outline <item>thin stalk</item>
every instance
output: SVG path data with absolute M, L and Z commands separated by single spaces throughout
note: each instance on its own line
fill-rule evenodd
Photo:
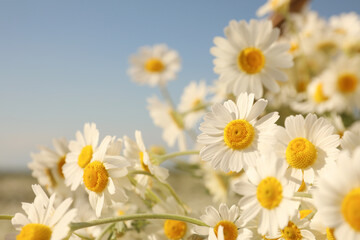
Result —
M 94 220 L 86 222 L 74 222 L 70 223 L 70 228 L 74 231 L 80 229 L 103 224 L 120 222 L 121 221 L 135 220 L 156 219 L 163 219 L 176 220 L 186 222 L 200 226 L 207 226 L 208 228 L 208 225 L 201 221 L 197 219 L 185 216 L 170 214 L 155 214 L 151 213 L 149 214 L 138 214 L 108 218 Z
M 175 191 L 169 184 L 165 183 L 162 182 L 158 180 L 162 185 L 168 189 L 171 194 L 175 199 L 180 206 L 182 207 L 185 212 L 186 215 L 188 213 L 186 205 L 184 204 L 176 193 Z
M 161 155 L 157 158 L 160 158 L 160 163 L 168 159 L 180 156 L 191 155 L 199 154 L 199 150 L 190 150 L 188 151 L 184 151 L 171 153 L 169 154 Z
M 176 109 L 175 105 L 170 95 L 166 86 L 161 85 L 159 86 L 162 96 L 163 94 L 163 96 L 168 102 L 174 111 Z
M 294 195 L 294 197 L 301 197 L 308 198 L 312 198 L 312 194 L 308 193 L 299 192 L 295 192 Z
M 0 215 L 0 220 L 10 220 L 15 216 L 8 215 Z
M 96 239 L 97 240 L 101 240 L 109 230 L 115 226 L 115 223 L 111 223 L 113 224 L 109 224 L 102 232 Z

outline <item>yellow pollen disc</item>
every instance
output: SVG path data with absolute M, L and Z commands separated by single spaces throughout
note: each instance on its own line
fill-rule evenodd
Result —
M 192 108 L 194 109 L 198 108 L 202 106 L 202 102 L 201 99 L 197 99 L 195 100 L 194 100 L 192 104 Z
M 297 83 L 296 88 L 297 92 L 305 92 L 306 90 L 308 85 L 308 81 L 306 80 L 301 80 Z
M 288 225 L 282 230 L 281 229 L 282 237 L 286 240 L 298 240 L 302 239 L 302 236 L 300 230 L 293 222 L 289 221 Z
M 58 167 L 57 169 L 59 174 L 63 179 L 64 177 L 64 176 L 62 168 L 65 163 L 66 156 L 64 156 L 60 158 L 58 162 Z
M 269 209 L 272 209 L 278 207 L 282 200 L 282 186 L 280 182 L 274 177 L 267 177 L 262 180 L 259 184 L 257 188 L 257 198 L 262 207 Z
M 291 42 L 291 45 L 289 51 L 291 53 L 293 53 L 299 49 L 299 44 L 295 42 Z
M 108 182 L 108 173 L 104 166 L 102 162 L 98 161 L 93 161 L 86 166 L 84 170 L 83 179 L 85 185 L 88 190 L 99 193 L 103 191 L 106 187 Z
M 294 168 L 301 169 L 305 169 L 310 166 L 314 163 L 317 157 L 317 152 L 315 147 L 310 141 L 305 138 L 300 137 L 292 140 L 289 143 L 286 150 L 286 159 L 289 165 Z
M 258 49 L 254 47 L 248 47 L 241 51 L 238 57 L 238 65 L 241 70 L 249 74 L 255 74 L 260 72 L 263 68 L 265 64 L 265 57 L 260 49 Z
M 161 60 L 157 58 L 151 58 L 147 60 L 144 67 L 146 71 L 150 72 L 151 73 L 158 73 L 162 72 L 165 68 L 165 66 Z
M 342 202 L 341 209 L 342 214 L 345 220 L 355 231 L 360 232 L 360 187 L 359 187 L 350 191 L 345 197 Z
M 306 217 L 313 212 L 312 210 L 308 209 L 304 209 L 299 211 L 300 215 L 300 219 L 302 219 Z
M 15 238 L 18 240 L 50 240 L 51 238 L 52 232 L 50 228 L 46 225 L 34 223 L 30 223 L 22 227 L 20 234 Z
M 304 192 L 306 189 L 306 184 L 303 179 L 302 182 L 298 190 L 296 191 L 299 192 Z
M 91 145 L 88 145 L 82 148 L 81 152 L 78 157 L 78 165 L 82 168 L 86 167 L 86 166 L 91 160 L 93 153 L 93 149 Z
M 142 167 L 144 171 L 150 172 L 148 165 L 144 163 L 143 159 L 144 155 L 145 154 L 141 151 L 140 150 L 139 155 L 141 166 Z
M 350 93 L 355 91 L 357 87 L 358 81 L 356 75 L 350 73 L 346 73 L 339 76 L 337 80 L 337 87 L 340 92 L 345 93 Z
M 186 233 L 187 228 L 187 224 L 185 222 L 174 220 L 166 220 L 164 224 L 164 232 L 167 237 L 172 240 L 177 240 L 183 238 Z
M 323 84 L 321 83 L 320 82 L 317 86 L 313 95 L 313 98 L 316 103 L 320 103 L 328 100 L 328 97 L 324 94 L 323 89 Z
M 236 240 L 236 239 L 238 236 L 238 232 L 237 227 L 233 222 L 225 220 L 221 220 L 223 221 L 218 222 L 214 228 L 215 235 L 218 236 L 218 229 L 220 225 L 223 227 L 224 239 L 225 240 Z
M 124 211 L 120 210 L 118 210 L 117 213 L 118 216 L 122 216 L 126 213 Z
M 326 231 L 327 240 L 336 240 L 335 236 L 334 235 L 334 229 L 332 228 L 327 228 Z
M 332 53 L 336 48 L 337 47 L 335 43 L 330 41 L 324 41 L 326 42 L 322 42 L 317 45 L 318 50 L 322 51 L 326 53 Z
M 224 140 L 227 146 L 235 150 L 241 150 L 246 148 L 250 146 L 253 141 L 255 133 L 254 127 L 247 121 L 245 120 L 241 120 L 237 119 L 239 120 L 234 120 L 228 123 L 224 130 Z

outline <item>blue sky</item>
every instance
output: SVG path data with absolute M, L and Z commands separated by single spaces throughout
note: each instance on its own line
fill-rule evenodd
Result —
M 119 136 L 127 135 L 133 137 L 135 129 L 142 130 L 147 145 L 163 143 L 161 139 L 161 130 L 153 125 L 146 108 L 146 98 L 159 93 L 155 88 L 136 86 L 127 75 L 128 57 L 141 46 L 163 43 L 178 51 L 182 59 L 182 70 L 176 81 L 169 84 L 169 90 L 177 102 L 182 90 L 189 82 L 204 79 L 209 83 L 217 77 L 213 72 L 212 57 L 209 52 L 213 37 L 223 35 L 223 29 L 232 18 L 237 20 L 255 18 L 255 10 L 266 1 L 243 1 L 239 0 L 219 1 L 212 0 L 178 1 L 155 0 L 121 1 L 70 0 L 60 1 L 39 0 L 37 1 L 1 1 L 0 6 L 0 117 L 0 171 L 24 170 L 30 160 L 30 152 L 36 152 L 39 145 L 51 146 L 51 139 L 63 136 L 70 140 L 74 139 L 76 130 L 81 130 L 85 122 L 95 122 L 99 128 L 101 137 L 109 134 Z M 315 0 L 311 7 L 325 17 L 335 14 L 352 11 L 360 13 L 360 4 L 358 0 Z

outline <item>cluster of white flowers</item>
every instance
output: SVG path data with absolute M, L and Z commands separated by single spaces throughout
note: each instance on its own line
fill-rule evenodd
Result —
M 163 99 L 155 96 L 148 99 L 148 109 L 154 124 L 162 129 L 166 146 L 145 146 L 141 131 L 135 131 L 135 138 L 107 136 L 101 139 L 95 123 L 86 123 L 82 132 L 76 132 L 74 140 L 54 139 L 54 150 L 44 147 L 32 155 L 33 161 L 28 165 L 40 185 L 32 185 L 36 196 L 33 203 L 22 203 L 26 216 L 18 212 L 12 219 L 13 226 L 19 231 L 16 239 L 23 240 L 78 239 L 144 239 L 154 240 L 207 239 L 213 240 L 274 239 L 294 240 L 333 239 L 360 240 L 360 17 L 354 13 L 343 14 L 326 20 L 306 8 L 293 12 L 289 0 L 270 0 L 256 12 L 260 16 L 272 12 L 285 17 L 280 30 L 268 20 L 230 21 L 224 30 L 225 37 L 215 37 L 211 53 L 214 57 L 214 72 L 220 76 L 210 87 L 204 81 L 192 82 L 185 88 L 177 107 L 167 89 L 168 82 L 175 79 L 181 65 L 178 53 L 163 44 L 141 48 L 139 53 L 130 58 L 129 74 L 135 82 L 160 88 Z M 160 164 L 173 159 L 178 172 L 186 174 L 187 181 L 202 179 L 203 198 L 212 199 L 213 205 L 198 209 L 191 209 L 191 203 L 184 203 L 180 194 L 169 183 L 168 178 L 173 172 Z M 179 151 L 167 153 L 165 147 L 173 147 L 177 142 Z M 51 194 L 50 199 L 41 186 Z

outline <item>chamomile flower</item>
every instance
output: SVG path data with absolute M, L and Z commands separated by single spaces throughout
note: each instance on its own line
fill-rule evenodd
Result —
M 170 147 L 174 146 L 175 142 L 177 141 L 180 149 L 182 150 L 186 149 L 185 138 L 184 129 L 185 131 L 185 125 L 182 116 L 176 111 L 168 104 L 160 101 L 156 96 L 148 99 L 148 109 L 155 125 L 161 127 L 163 131 L 162 137 Z
M 96 127 L 95 123 L 86 123 L 84 126 L 84 130 L 83 134 L 79 131 L 77 131 L 76 136 L 76 141 L 70 141 L 69 146 L 70 151 L 67 155 L 63 167 L 63 173 L 65 177 L 65 182 L 67 186 L 71 186 L 71 190 L 75 191 L 81 183 L 84 169 L 90 162 L 93 156 L 93 154 L 97 149 L 99 138 L 99 132 Z
M 237 96 L 242 92 L 250 92 L 254 93 L 256 98 L 262 97 L 263 93 L 263 84 L 270 92 L 279 92 L 279 86 L 276 81 L 286 81 L 287 77 L 285 73 L 280 70 L 292 67 L 293 63 L 291 54 L 288 51 L 291 46 L 287 43 L 276 43 L 280 33 L 278 28 L 273 28 L 271 22 L 267 20 L 259 21 L 255 20 L 251 20 L 249 24 L 244 21 L 239 22 L 232 20 L 224 31 L 227 38 L 215 37 L 214 42 L 216 46 L 211 48 L 211 52 L 216 58 L 214 61 L 214 72 L 220 74 L 220 80 L 226 82 L 227 86 L 227 93 L 233 93 Z
M 296 201 L 292 200 L 295 190 L 296 192 L 295 185 L 288 181 L 285 175 L 287 167 L 283 160 L 278 158 L 273 154 L 268 153 L 265 157 L 265 154 L 258 158 L 256 168 L 251 167 L 245 172 L 248 177 L 248 181 L 239 181 L 233 188 L 235 192 L 244 196 L 240 199 L 239 204 L 243 211 L 240 218 L 246 224 L 260 216 L 258 219 L 258 232 L 262 235 L 267 235 L 274 236 L 277 232 L 279 228 L 283 228 L 287 225 L 290 218 L 296 214 L 300 203 Z
M 279 232 L 277 240 L 314 240 L 316 239 L 309 227 L 309 221 L 306 219 L 299 219 L 299 214 L 292 217 L 292 218 L 284 228 L 280 229 L 280 234 Z
M 268 0 L 267 2 L 258 9 L 256 13 L 259 17 L 263 16 L 268 13 L 273 12 L 285 12 L 288 10 L 289 6 L 290 0 Z
M 297 180 L 297 184 L 302 184 L 303 180 L 306 184 L 310 184 L 314 183 L 315 176 L 319 176 L 319 171 L 329 162 L 335 161 L 339 151 L 337 148 L 339 144 L 339 135 L 335 133 L 334 127 L 324 118 L 319 118 L 314 114 L 308 114 L 305 119 L 302 115 L 290 116 L 285 119 L 285 128 L 279 126 L 277 135 L 278 143 L 277 150 L 279 155 L 286 160 L 287 165 L 291 168 L 293 177 Z
M 124 156 L 128 159 L 133 162 L 133 168 L 136 170 L 140 170 L 145 171 L 154 175 L 158 179 L 164 183 L 167 178 L 169 174 L 167 169 L 152 163 L 148 152 L 143 141 L 141 132 L 136 129 L 135 134 L 136 143 L 126 135 L 124 138 L 124 146 L 125 144 L 124 152 Z M 146 175 L 140 174 L 134 177 L 141 186 L 137 186 L 137 190 L 139 190 L 141 195 L 144 196 L 145 191 L 151 181 L 151 177 Z
M 147 84 L 151 86 L 161 85 L 165 85 L 169 81 L 175 79 L 177 73 L 181 67 L 179 54 L 175 50 L 169 49 L 166 45 L 162 44 L 158 44 L 151 47 L 147 46 L 142 47 L 137 54 L 130 57 L 131 66 L 128 71 L 128 73 L 132 78 L 136 82 L 142 85 Z
M 324 225 L 332 229 L 336 239 L 341 239 L 356 240 L 360 239 L 360 156 L 360 148 L 357 148 L 354 152 L 351 158 L 345 153 L 339 155 L 339 159 L 335 167 L 327 168 L 325 173 L 322 176 L 319 182 L 319 186 L 318 191 L 314 193 L 314 198 L 319 216 Z
M 326 71 L 327 82 L 324 86 L 324 93 L 327 95 L 332 94 L 341 100 L 337 101 L 338 107 L 348 112 L 352 112 L 354 108 L 360 108 L 360 57 L 357 56 L 350 58 L 343 56 L 333 62 Z
M 69 208 L 72 203 L 71 197 L 63 201 L 58 207 L 54 208 L 54 203 L 56 194 L 51 194 L 50 199 L 39 185 L 32 185 L 32 188 L 36 196 L 33 203 L 23 203 L 22 207 L 26 214 L 18 213 L 17 212 L 11 221 L 14 227 L 21 232 L 17 236 L 16 240 L 61 240 L 66 237 L 70 229 L 69 224 L 74 218 L 76 215 L 76 209 L 69 210 Z
M 29 167 L 32 171 L 32 176 L 36 178 L 42 186 L 45 186 L 50 193 L 56 192 L 63 196 L 68 196 L 70 191 L 65 185 L 65 181 L 62 167 L 65 163 L 65 159 L 68 152 L 69 152 L 67 139 L 63 138 L 58 139 L 53 139 L 54 150 L 46 147 L 40 147 L 40 153 L 32 153 L 31 157 L 33 161 L 28 164 Z
M 205 81 L 202 81 L 197 84 L 196 82 L 192 82 L 184 89 L 179 106 L 178 107 L 180 113 L 186 113 L 184 119 L 184 123 L 187 129 L 192 128 L 204 114 L 206 109 L 205 100 L 208 90 Z
M 208 206 L 205 210 L 205 214 L 199 218 L 210 227 L 197 226 L 196 225 L 194 229 L 195 233 L 202 235 L 207 235 L 213 231 L 217 237 L 219 237 L 218 233 L 219 233 L 222 226 L 223 230 L 224 240 L 230 240 L 251 239 L 251 234 L 249 230 L 243 227 L 242 229 L 243 223 L 240 219 L 240 209 L 236 205 L 232 205 L 229 209 L 225 203 L 219 204 L 219 211 L 212 206 Z
M 130 183 L 126 176 L 128 172 L 127 167 L 130 167 L 130 162 L 121 156 L 107 155 L 107 150 L 112 138 L 108 136 L 106 136 L 95 153 L 91 162 L 86 165 L 83 172 L 83 182 L 86 190 L 89 195 L 89 201 L 91 206 L 96 213 L 96 216 L 99 217 L 104 207 L 110 205 L 114 202 L 125 202 L 128 198 L 124 190 L 124 188 L 130 189 Z
M 212 106 L 212 111 L 206 114 L 200 126 L 201 134 L 197 137 L 197 142 L 205 145 L 200 152 L 200 157 L 205 161 L 209 161 L 214 168 L 227 172 L 231 171 L 238 172 L 246 165 L 252 165 L 259 154 L 260 150 L 270 147 L 273 141 L 272 136 L 276 128 L 275 123 L 279 117 L 277 112 L 270 113 L 259 119 L 257 119 L 267 105 L 267 100 L 261 99 L 254 103 L 254 94 L 241 93 L 238 98 L 236 104 L 233 101 L 229 100 L 222 104 L 219 103 Z

